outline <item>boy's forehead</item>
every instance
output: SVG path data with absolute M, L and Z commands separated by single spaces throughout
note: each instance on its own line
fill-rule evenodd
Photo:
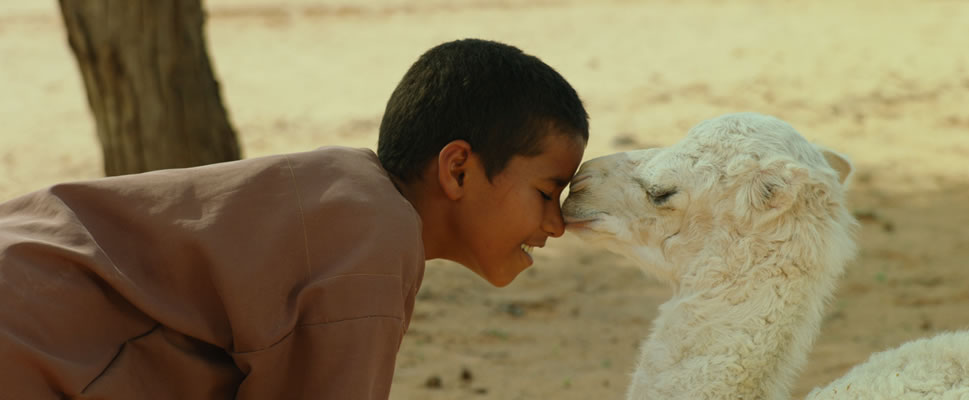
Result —
M 552 134 L 545 137 L 542 142 L 542 154 L 559 161 L 574 161 L 577 155 L 580 161 L 587 144 L 586 140 L 579 135 L 567 134 Z
M 586 144 L 585 140 L 578 135 L 558 134 L 546 135 L 542 142 L 542 151 L 538 156 L 522 159 L 528 164 L 527 168 L 530 173 L 538 175 L 542 179 L 548 180 L 559 186 L 566 186 L 570 181 L 582 159 Z

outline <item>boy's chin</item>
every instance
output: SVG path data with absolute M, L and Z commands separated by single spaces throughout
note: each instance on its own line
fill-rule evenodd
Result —
M 519 268 L 514 266 L 505 268 L 493 273 L 487 273 L 481 274 L 482 277 L 495 287 L 504 287 L 513 282 L 522 271 L 528 267 L 527 265 Z
M 530 256 L 521 250 L 520 253 L 502 261 L 494 260 L 471 259 L 459 263 L 464 266 L 495 287 L 505 287 L 514 281 L 520 273 L 532 265 L 533 262 Z
M 522 269 L 511 267 L 515 269 L 503 268 L 496 270 L 490 269 L 486 266 L 483 266 L 479 269 L 466 266 L 474 272 L 480 277 L 492 285 L 500 288 L 508 285 L 515 280 L 515 279 L 524 268 L 520 268 Z
M 490 277 L 485 277 L 486 280 L 495 287 L 499 288 L 504 287 L 510 284 L 517 277 L 517 273 L 513 276 L 506 276 L 494 278 Z

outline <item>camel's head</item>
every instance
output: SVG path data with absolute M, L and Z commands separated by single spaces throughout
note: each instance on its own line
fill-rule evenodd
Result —
M 853 250 L 850 232 L 854 223 L 843 204 L 844 182 L 852 171 L 851 165 L 844 157 L 808 142 L 788 124 L 775 118 L 753 113 L 726 115 L 700 123 L 681 141 L 673 146 L 626 152 L 589 160 L 583 164 L 571 184 L 571 192 L 562 207 L 568 230 L 589 241 L 600 243 L 612 250 L 631 257 L 654 275 L 674 281 L 685 272 L 677 269 L 698 263 L 700 257 L 764 258 L 775 244 L 805 241 L 804 245 L 812 248 L 788 248 L 784 251 L 819 253 L 832 250 L 833 242 L 844 238 L 843 249 L 834 249 L 843 264 Z

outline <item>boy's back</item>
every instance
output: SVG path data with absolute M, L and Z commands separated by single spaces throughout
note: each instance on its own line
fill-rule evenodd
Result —
M 311 394 L 320 398 L 386 398 L 400 340 L 407 326 L 423 272 L 424 258 L 419 215 L 397 191 L 372 151 L 327 147 L 317 151 L 57 186 L 0 204 L 0 356 L 0 386 L 10 398 L 224 398 L 293 398 Z

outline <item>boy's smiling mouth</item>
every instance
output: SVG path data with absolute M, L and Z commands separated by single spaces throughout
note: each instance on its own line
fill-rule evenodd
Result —
M 538 248 L 544 247 L 544 244 L 530 245 L 525 243 L 521 243 L 520 247 L 523 253 L 527 256 L 529 260 L 533 260 L 532 255 L 535 249 Z

